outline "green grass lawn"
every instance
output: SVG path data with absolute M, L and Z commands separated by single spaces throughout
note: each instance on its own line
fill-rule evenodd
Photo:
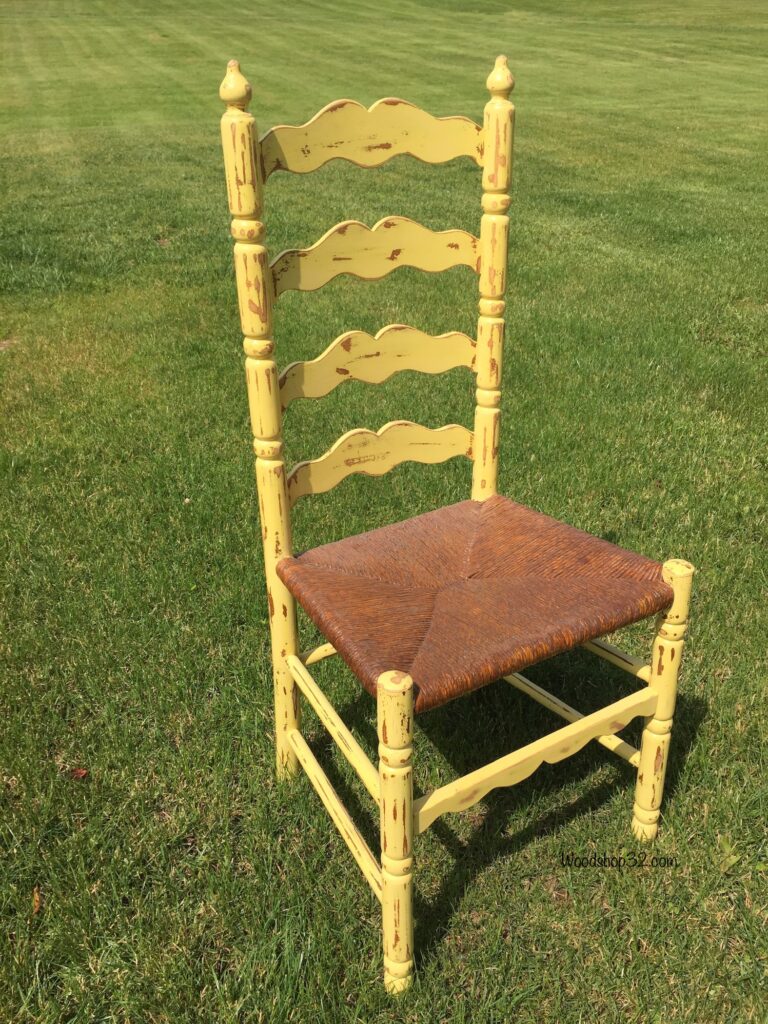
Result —
M 544 0 L 256 3 L 6 0 L 0 5 L 2 216 L 0 236 L 1 627 L 0 1020 L 11 1022 L 505 1022 L 510 1021 L 765 1022 L 768 892 L 766 749 L 767 189 L 768 17 L 759 4 L 559 2 Z M 498 51 L 509 53 L 518 108 L 500 488 L 503 494 L 655 558 L 686 557 L 699 567 L 661 831 L 653 850 L 674 866 L 606 871 L 562 866 L 561 855 L 638 851 L 629 828 L 634 773 L 596 745 L 430 830 L 416 846 L 418 978 L 399 1002 L 383 994 L 378 907 L 305 778 L 284 789 L 274 782 L 265 596 L 218 125 L 218 84 L 232 55 L 252 80 L 258 124 L 303 121 L 332 98 L 401 95 L 438 114 L 482 115 L 485 78 Z M 400 157 L 376 173 L 334 163 L 305 179 L 276 174 L 268 193 L 268 241 L 273 250 L 312 243 L 336 220 L 406 214 L 435 227 L 479 227 L 479 174 L 468 161 L 432 169 Z M 477 297 L 466 269 L 435 278 L 404 269 L 374 285 L 341 278 L 319 293 L 285 296 L 275 326 L 281 363 L 318 353 L 342 330 L 405 321 L 432 332 L 473 329 Z M 555 727 L 553 717 L 501 683 L 421 718 L 415 739 L 418 787 L 440 784 Z M 290 410 L 289 457 L 319 455 L 343 429 L 401 418 L 471 424 L 472 382 L 457 370 L 439 379 L 406 373 L 377 389 L 358 384 Z M 470 468 L 457 460 L 439 467 L 402 466 L 382 482 L 358 477 L 297 509 L 298 549 L 468 496 Z M 577 653 L 534 667 L 530 676 L 586 711 L 630 691 L 625 676 Z M 327 664 L 316 673 L 372 754 L 373 704 L 342 665 Z M 370 805 L 307 714 L 308 734 L 372 844 L 377 830 Z M 650 624 L 627 631 L 626 647 L 647 653 Z

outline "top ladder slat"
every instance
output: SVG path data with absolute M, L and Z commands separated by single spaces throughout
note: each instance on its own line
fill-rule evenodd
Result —
M 260 141 L 263 181 L 276 170 L 304 173 L 314 171 L 330 160 L 340 158 L 366 168 L 379 166 L 398 155 L 407 154 L 427 163 L 443 163 L 464 155 L 482 167 L 484 129 L 466 117 L 438 118 L 401 99 L 385 97 L 368 108 L 353 100 L 343 99 L 330 103 L 302 126 L 279 125 L 267 132 Z

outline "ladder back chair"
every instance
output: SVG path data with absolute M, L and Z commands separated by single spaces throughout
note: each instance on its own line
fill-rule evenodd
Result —
M 303 126 L 277 126 L 259 138 L 249 107 L 252 92 L 236 61 L 231 61 L 219 93 L 226 106 L 221 125 L 259 500 L 272 647 L 277 773 L 286 778 L 302 766 L 382 907 L 385 988 L 394 993 L 409 987 L 414 965 L 412 880 L 414 839 L 441 815 L 469 808 L 497 787 L 512 785 L 530 776 L 543 762 L 556 763 L 595 740 L 637 769 L 632 829 L 639 840 L 652 840 L 657 832 L 680 664 L 687 624 L 693 566 L 678 558 L 658 564 L 496 494 L 514 107 L 509 99 L 515 81 L 501 56 L 486 81 L 490 96 L 481 126 L 463 117 L 436 118 L 400 99 L 386 98 L 368 108 L 346 99 L 329 104 Z M 371 169 L 402 153 L 433 164 L 469 157 L 482 171 L 482 210 L 479 239 L 462 230 L 433 231 L 407 218 L 390 216 L 370 228 L 354 220 L 338 224 L 308 249 L 285 251 L 269 262 L 262 220 L 263 186 L 275 172 L 310 173 L 336 157 Z M 469 266 L 480 278 L 477 338 L 454 332 L 431 338 L 414 326 L 386 325 L 375 336 L 353 329 L 337 338 L 315 360 L 291 363 L 278 375 L 273 342 L 273 306 L 287 289 L 315 290 L 343 272 L 371 281 L 405 265 L 436 273 L 457 265 Z M 282 437 L 284 412 L 299 398 L 320 398 L 348 379 L 378 384 L 402 369 L 434 373 L 465 366 L 477 376 L 474 430 L 454 424 L 435 430 L 404 420 L 347 432 L 322 457 L 285 469 Z M 564 727 L 414 800 L 412 778 L 414 716 L 501 678 L 566 721 Z M 379 476 L 406 460 L 437 463 L 462 455 L 473 461 L 471 499 L 294 555 L 289 514 L 299 498 L 329 490 L 353 472 Z M 594 713 L 582 714 L 519 673 L 525 667 L 578 645 L 636 677 L 642 688 Z M 380 810 L 381 857 L 374 856 L 301 733 L 299 694 L 310 704 Z M 310 665 L 338 653 L 377 703 L 378 765 L 372 763 L 310 673 Z M 658 615 L 650 662 L 626 654 L 601 638 L 624 625 Z M 297 601 L 329 642 L 302 654 L 297 633 Z M 639 751 L 616 735 L 637 716 L 645 718 Z

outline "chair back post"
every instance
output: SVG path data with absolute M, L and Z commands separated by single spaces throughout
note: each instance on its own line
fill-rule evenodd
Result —
M 295 600 L 277 575 L 276 564 L 292 554 L 289 508 L 283 452 L 281 408 L 272 334 L 273 280 L 264 239 L 265 228 L 261 220 L 263 186 L 256 121 L 247 109 L 253 92 L 237 61 L 230 61 L 218 95 L 227 106 L 220 122 L 234 250 L 234 257 L 241 326 L 244 335 L 245 369 L 256 466 L 274 672 L 276 715 L 276 738 L 278 775 L 294 773 L 299 765 L 288 738 L 291 731 L 298 728 L 298 696 L 293 678 L 284 660 L 298 651 Z
M 480 239 L 479 288 L 480 293 L 476 361 L 476 407 L 474 423 L 472 500 L 481 501 L 497 493 L 501 384 L 507 258 L 509 191 L 512 168 L 514 105 L 508 100 L 515 83 L 504 56 L 499 56 L 486 84 L 491 96 L 484 110 L 483 194 Z

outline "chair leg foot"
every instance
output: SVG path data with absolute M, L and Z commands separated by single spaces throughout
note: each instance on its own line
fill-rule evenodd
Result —
M 401 975 L 392 973 L 385 960 L 384 979 L 385 990 L 390 994 L 399 994 L 405 991 L 411 987 L 413 980 L 413 961 L 410 961 L 406 974 Z M 397 965 L 397 969 L 401 970 L 404 965 Z
M 411 677 L 399 672 L 388 672 L 378 678 L 377 688 L 379 754 L 382 891 L 382 920 L 385 988 L 390 993 L 401 993 L 411 986 L 414 968 L 412 852 L 413 838 L 412 737 L 413 713 L 413 689 Z
M 636 839 L 643 842 L 650 842 L 656 838 L 658 831 L 658 827 L 659 811 L 651 812 L 645 810 L 635 801 L 632 822 L 632 830 Z

